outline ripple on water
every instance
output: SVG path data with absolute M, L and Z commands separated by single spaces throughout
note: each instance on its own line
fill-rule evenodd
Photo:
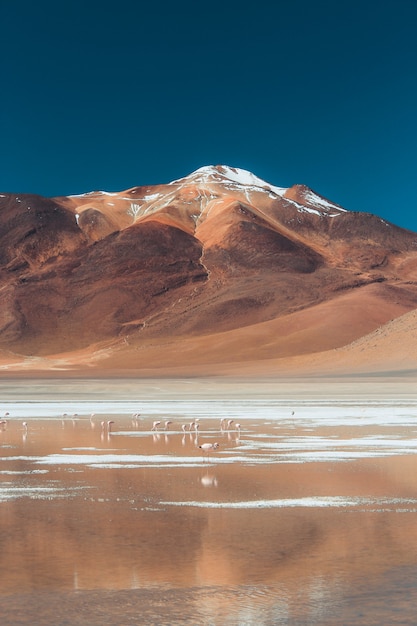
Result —
M 242 586 L 230 587 L 206 586 L 183 589 L 176 589 L 161 587 L 115 591 L 39 592 L 32 594 L 21 594 L 8 596 L 2 599 L 2 617 L 7 624 L 29 623 L 36 613 L 38 622 L 46 626 L 55 626 L 59 623 L 75 626 L 113 626 L 120 623 L 121 615 L 123 624 L 158 624 L 158 626 L 195 626 L 199 624 L 221 624 L 225 626 L 265 626 L 273 624 L 284 623 L 289 614 L 285 594 L 278 589 L 259 586 Z

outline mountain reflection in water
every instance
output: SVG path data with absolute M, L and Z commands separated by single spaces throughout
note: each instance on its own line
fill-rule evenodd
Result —
M 411 401 L 398 409 L 394 405 L 320 406 L 307 402 L 294 413 L 282 407 L 271 420 L 271 406 L 266 419 L 245 415 L 238 399 L 233 409 L 242 429 L 220 429 L 219 407 L 197 415 L 194 411 L 159 411 L 156 399 L 151 410 L 136 417 L 122 412 L 28 417 L 14 407 L 0 433 L 1 624 L 204 624 L 391 624 L 401 615 L 401 623 L 414 623 L 417 563 L 417 430 L 414 423 L 415 405 Z M 221 444 L 207 458 L 197 446 L 204 442 Z M 172 421 L 165 430 L 151 431 L 153 421 Z M 189 430 L 189 424 L 197 418 L 199 427 Z M 106 422 L 113 421 L 110 433 Z

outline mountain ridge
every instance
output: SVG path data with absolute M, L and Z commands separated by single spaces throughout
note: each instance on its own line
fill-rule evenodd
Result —
M 103 369 L 115 368 L 141 372 L 153 364 L 161 372 L 168 362 L 180 362 L 179 353 L 188 351 L 188 364 L 203 367 L 209 363 L 220 370 L 225 362 L 240 363 L 293 358 L 342 348 L 417 307 L 417 235 L 370 214 L 350 212 L 301 184 L 288 188 L 273 186 L 245 170 L 223 166 L 205 166 L 181 179 L 160 185 L 134 187 L 121 192 L 96 191 L 78 195 L 49 198 L 27 194 L 0 194 L 0 287 L 3 296 L 0 311 L 0 364 L 6 372 L 12 360 L 25 370 L 36 362 L 52 363 L 55 354 L 72 368 Z M 331 334 L 316 323 L 323 311 L 331 312 Z M 350 317 L 339 301 L 364 312 Z M 238 342 L 245 342 L 245 333 L 255 338 L 243 352 Z M 290 329 L 299 324 L 298 340 Z M 221 347 L 234 344 L 227 355 Z M 228 333 L 239 338 L 231 344 Z

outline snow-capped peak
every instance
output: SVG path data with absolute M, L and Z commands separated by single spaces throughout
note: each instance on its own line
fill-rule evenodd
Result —
M 205 183 L 210 182 L 219 182 L 244 188 L 256 188 L 260 191 L 264 191 L 271 192 L 277 195 L 281 196 L 285 193 L 286 188 L 277 187 L 270 184 L 244 169 L 231 167 L 226 165 L 221 165 L 213 166 L 203 166 L 184 178 L 173 181 L 168 184 L 174 184 L 183 183 L 187 181 L 200 182 Z

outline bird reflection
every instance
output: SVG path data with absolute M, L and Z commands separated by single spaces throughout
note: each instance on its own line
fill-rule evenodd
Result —
M 108 441 L 109 440 L 110 440 L 112 432 L 112 426 L 115 422 L 112 420 L 108 420 L 107 422 L 103 421 L 101 421 L 101 440 L 103 441 L 106 436 Z
M 213 487 L 217 487 L 218 485 L 217 477 L 208 473 L 207 473 L 201 477 L 201 482 L 202 486 L 208 488 Z
M 192 433 L 188 433 L 190 434 L 184 434 L 182 437 L 181 442 L 183 446 L 186 445 L 187 442 L 191 444 L 195 441 L 194 440 Z
M 182 437 L 181 441 L 183 446 L 188 442 L 191 445 L 196 446 L 198 443 L 198 432 L 195 433 L 189 432 L 185 434 Z

